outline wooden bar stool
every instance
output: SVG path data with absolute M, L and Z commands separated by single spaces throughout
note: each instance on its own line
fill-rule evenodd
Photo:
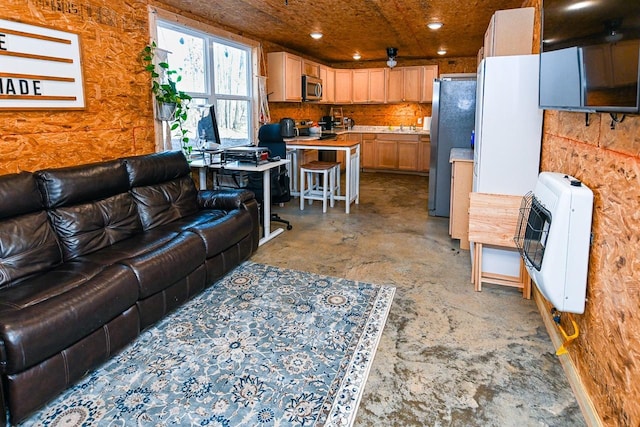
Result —
M 472 280 L 476 291 L 482 291 L 482 282 L 521 288 L 524 298 L 531 299 L 531 280 L 527 272 L 522 259 L 520 261 L 519 276 L 511 276 L 491 273 L 482 271 L 482 249 L 484 245 L 502 248 L 516 248 L 514 237 L 516 232 L 520 205 L 522 200 L 521 196 L 470 192 L 469 217 L 469 241 L 474 242 L 474 260 L 472 268 Z
M 321 200 L 323 203 L 323 213 L 327 212 L 327 201 L 330 200 L 330 206 L 334 208 L 336 191 L 339 191 L 339 180 L 336 179 L 339 170 L 340 164 L 336 162 L 328 162 L 314 161 L 300 166 L 300 209 L 304 211 L 304 203 L 307 199 L 311 204 L 313 200 Z M 320 184 L 319 176 L 322 176 L 322 184 Z

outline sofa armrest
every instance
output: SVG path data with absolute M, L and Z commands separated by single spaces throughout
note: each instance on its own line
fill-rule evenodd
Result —
M 254 192 L 243 189 L 220 189 L 218 190 L 202 190 L 198 192 L 198 201 L 200 209 L 216 209 L 229 210 L 238 209 L 242 207 L 244 203 L 255 198 Z

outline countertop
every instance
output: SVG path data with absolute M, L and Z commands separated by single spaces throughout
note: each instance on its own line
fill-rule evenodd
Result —
M 469 148 L 452 148 L 450 152 L 449 162 L 460 161 L 468 161 L 472 162 L 474 157 L 474 151 Z
M 421 128 L 417 128 L 416 130 L 412 130 L 408 127 L 403 127 L 402 129 L 398 126 L 361 126 L 357 125 L 349 129 L 334 129 L 331 133 L 338 135 L 352 133 L 379 133 L 392 134 L 415 135 L 430 135 L 430 132 Z M 319 135 L 311 135 L 307 136 L 300 136 L 292 138 L 284 138 L 285 142 L 292 143 L 300 141 L 313 141 L 319 139 Z M 326 141 L 331 141 L 330 139 Z

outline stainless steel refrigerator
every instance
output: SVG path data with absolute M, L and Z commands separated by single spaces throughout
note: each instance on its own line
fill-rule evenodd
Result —
M 465 75 L 454 75 L 442 76 L 434 81 L 434 90 L 432 107 L 431 138 L 431 149 L 429 179 L 428 208 L 430 215 L 435 216 L 449 217 L 451 176 L 451 165 L 449 161 L 450 152 L 452 148 L 471 148 L 471 137 L 475 124 L 476 92 L 476 75 L 463 74 Z

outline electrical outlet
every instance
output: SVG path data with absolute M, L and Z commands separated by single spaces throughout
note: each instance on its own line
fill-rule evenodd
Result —
M 422 124 L 422 117 L 418 117 L 420 118 L 417 118 L 417 123 L 418 125 Z

